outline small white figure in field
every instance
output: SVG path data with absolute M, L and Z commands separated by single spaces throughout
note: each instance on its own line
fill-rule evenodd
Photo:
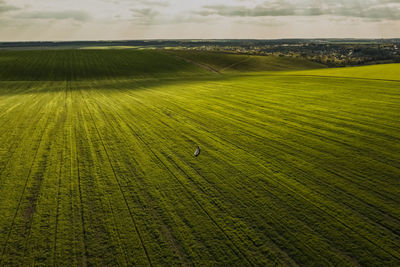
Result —
M 194 156 L 197 157 L 199 156 L 201 151 L 200 147 L 199 145 L 194 153 Z

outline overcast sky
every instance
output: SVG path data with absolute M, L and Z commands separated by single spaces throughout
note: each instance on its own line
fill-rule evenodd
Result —
M 385 38 L 400 37 L 400 0 L 207 0 L 63 0 L 0 0 L 0 41 L 33 40 L 110 40 L 133 39 L 180 39 L 223 38 L 254 38 L 258 39 L 281 38 L 317 38 L 322 37 Z

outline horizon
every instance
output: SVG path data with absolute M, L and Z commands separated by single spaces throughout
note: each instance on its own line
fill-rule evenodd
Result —
M 186 41 L 190 42 L 201 41 L 247 41 L 279 41 L 302 40 L 314 41 L 323 40 L 350 40 L 362 40 L 369 41 L 392 40 L 400 40 L 400 37 L 376 38 L 347 38 L 333 37 L 331 38 L 264 38 L 266 39 L 259 38 L 255 38 L 251 39 L 247 38 L 203 38 L 199 39 L 193 38 L 181 38 L 183 39 L 175 38 L 164 39 L 160 38 L 138 39 L 100 39 L 86 40 L 82 39 L 72 40 L 23 40 L 17 41 L 3 40 L 5 41 L 0 40 L 0 43 L 63 43 L 86 42 L 111 42 L 125 42 L 144 41 L 142 42 L 151 41 Z

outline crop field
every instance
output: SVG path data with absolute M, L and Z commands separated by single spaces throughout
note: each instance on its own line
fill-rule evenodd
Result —
M 184 51 L 108 50 L 0 51 L 0 266 L 44 265 L 65 266 L 195 266 L 400 266 L 400 65 L 385 65 L 346 69 L 323 69 L 321 65 L 297 59 L 265 57 L 246 58 L 230 55 L 191 54 Z M 199 144 L 202 150 L 198 158 L 192 155 Z

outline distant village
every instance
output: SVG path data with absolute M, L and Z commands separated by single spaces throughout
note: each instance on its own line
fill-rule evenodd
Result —
M 285 41 L 266 44 L 244 45 L 226 45 L 216 44 L 212 45 L 194 46 L 187 49 L 195 50 L 218 51 L 224 52 L 245 54 L 258 55 L 273 55 L 285 57 L 290 57 L 303 58 L 330 66 L 345 66 L 390 63 L 400 63 L 400 40 L 370 41 L 359 42 L 355 41 L 331 42 L 327 41 L 323 42 L 316 40 L 308 40 L 304 42 L 300 40 L 298 41 L 285 42 Z

